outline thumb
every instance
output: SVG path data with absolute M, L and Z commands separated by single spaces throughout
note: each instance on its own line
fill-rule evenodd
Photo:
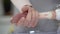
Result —
M 22 8 L 22 12 L 24 12 L 28 11 L 29 7 L 25 6 Z

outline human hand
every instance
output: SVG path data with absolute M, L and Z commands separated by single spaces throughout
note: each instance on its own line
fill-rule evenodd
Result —
M 37 25 L 38 21 L 39 14 L 38 13 L 34 8 L 29 8 L 29 10 L 25 20 L 25 24 L 24 22 L 25 25 L 23 26 L 30 27 L 35 27 Z
M 14 22 L 19 26 L 19 25 L 23 25 L 27 27 L 35 27 L 37 25 L 38 19 L 38 12 L 32 8 L 30 7 L 28 11 L 28 14 L 26 15 L 22 15 L 25 13 L 21 14 L 17 14 L 17 15 L 13 17 L 11 21 Z
M 22 10 L 21 8 L 22 12 L 23 13 L 19 13 L 12 17 L 11 20 L 12 23 L 17 23 L 19 19 L 21 19 L 22 16 L 26 17 L 27 14 L 30 6 L 23 6 Z

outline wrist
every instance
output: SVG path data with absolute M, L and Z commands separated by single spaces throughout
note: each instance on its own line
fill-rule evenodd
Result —
M 54 11 L 52 11 L 52 18 L 50 19 L 56 19 L 56 12 Z
M 54 16 L 55 16 L 54 12 L 52 11 L 48 12 L 39 13 L 39 18 L 41 19 L 48 18 L 46 19 L 51 19 L 54 18 L 52 19 L 56 18 Z M 53 17 L 53 13 L 54 15 Z

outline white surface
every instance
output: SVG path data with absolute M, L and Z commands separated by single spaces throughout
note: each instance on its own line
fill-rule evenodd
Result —
M 30 33 L 35 33 L 35 31 L 30 31 Z

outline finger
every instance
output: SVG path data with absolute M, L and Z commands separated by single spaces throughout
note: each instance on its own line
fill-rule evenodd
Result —
M 34 9 L 32 7 L 32 19 L 30 23 L 29 22 L 29 27 L 35 26 L 33 25 L 35 20 L 37 19 L 35 19 L 36 17 L 36 13 Z
M 23 13 L 19 13 L 12 17 L 11 20 L 12 23 L 18 23 L 19 19 L 21 19 L 21 17 L 25 17 L 27 13 L 25 12 Z
M 21 14 L 19 13 L 17 14 L 11 18 L 11 22 L 13 23 L 17 23 L 20 18 L 21 18 Z
M 34 23 L 33 22 L 32 27 L 35 27 L 38 23 L 38 19 L 39 15 L 37 10 L 35 16 L 36 17 Z
M 18 21 L 17 26 L 21 26 L 22 25 L 23 27 L 25 18 L 23 17 Z
M 28 11 L 29 7 L 27 6 L 23 6 L 22 11 L 24 12 Z
M 28 26 L 28 24 L 31 20 L 31 14 L 32 16 L 31 11 L 32 11 L 31 8 L 29 8 L 28 13 L 26 17 L 25 23 L 26 25 L 24 26 Z

